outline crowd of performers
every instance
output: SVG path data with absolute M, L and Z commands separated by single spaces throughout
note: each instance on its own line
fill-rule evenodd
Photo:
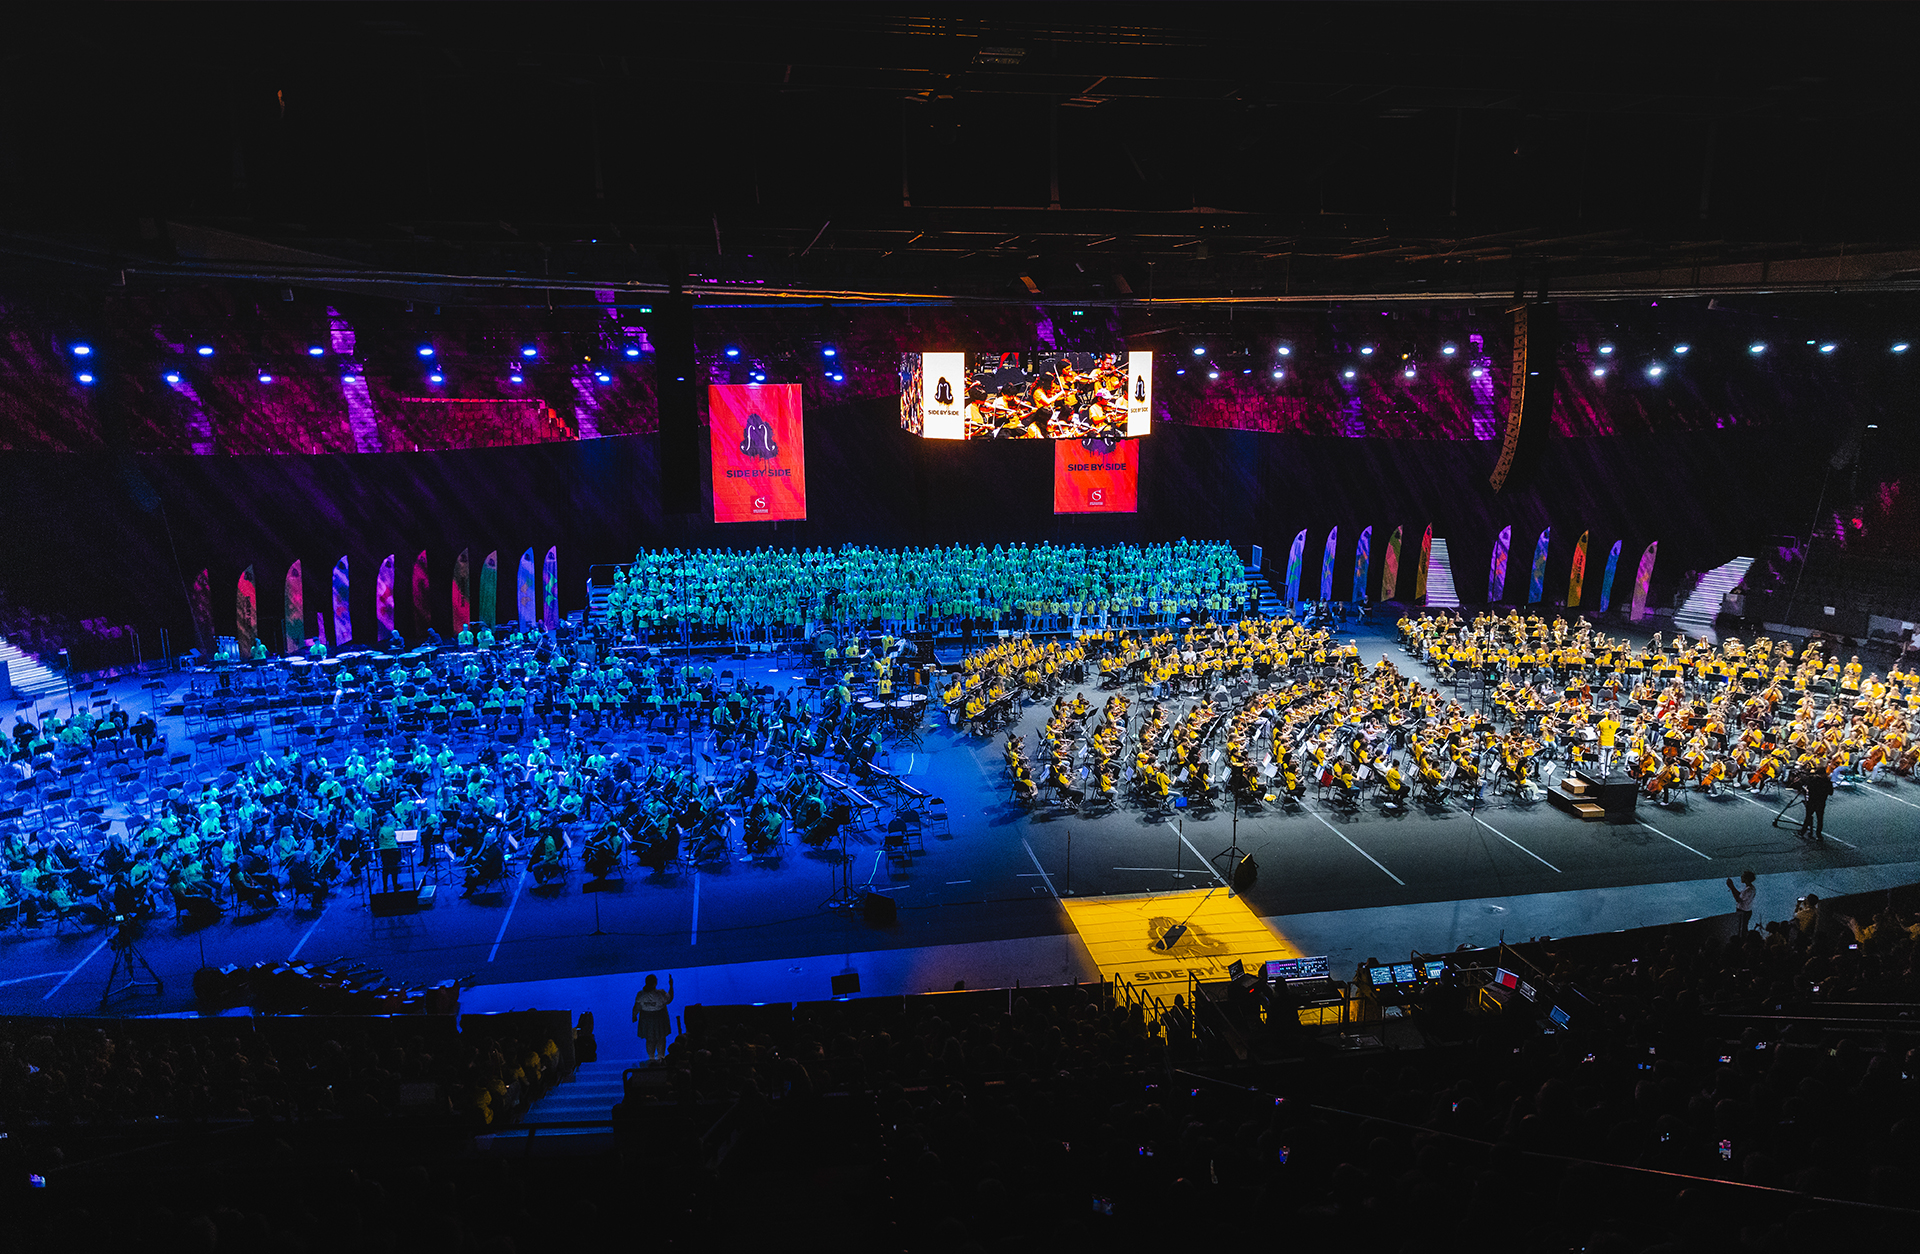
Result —
M 631 567 L 617 570 L 607 609 L 620 630 L 637 635 L 689 625 L 713 628 L 798 630 L 810 624 L 879 623 L 896 630 L 937 619 L 997 619 L 1007 615 L 1059 615 L 1107 620 L 1116 615 L 1208 613 L 1219 618 L 1245 606 L 1248 595 L 1243 564 L 1231 545 L 1184 541 L 1156 545 L 1074 546 L 1053 544 L 886 549 L 848 545 L 836 550 L 668 550 L 638 553 Z
M 816 698 L 739 685 L 709 666 L 614 653 L 605 637 L 581 633 L 562 641 L 534 632 L 504 644 L 485 632 L 460 634 L 461 647 L 397 658 L 345 658 L 337 669 L 276 663 L 232 668 L 252 682 L 271 681 L 337 717 L 335 746 L 270 749 L 210 778 L 178 776 L 114 797 L 87 718 L 16 723 L 12 764 L 22 792 L 40 802 L 0 822 L 0 925 L 96 924 L 168 913 L 210 919 L 304 900 L 316 907 L 341 887 L 401 888 L 405 852 L 457 874 L 465 895 L 497 887 L 519 867 L 541 884 L 565 878 L 576 864 L 598 879 L 628 863 L 660 872 L 679 862 L 775 852 L 788 834 L 814 845 L 831 840 L 848 815 L 841 794 L 821 777 L 829 767 L 865 776 L 881 742 L 874 719 L 863 717 L 855 693 L 869 686 L 854 667 L 828 675 Z M 649 743 L 683 727 L 702 736 L 698 756 Z M 90 807 L 55 784 L 98 780 L 100 802 Z
M 1912 728 L 1920 712 L 1920 675 L 1893 669 L 1885 678 L 1810 646 L 1800 653 L 1771 641 L 1629 645 L 1589 626 L 1511 613 L 1464 622 L 1442 614 L 1405 619 L 1401 629 L 1409 651 L 1433 667 L 1432 681 L 1402 673 L 1385 658 L 1365 667 L 1355 643 L 1285 618 L 1209 624 L 1179 633 L 1093 633 L 1068 642 L 1007 641 L 968 657 L 964 678 L 943 695 L 950 718 L 983 736 L 1015 720 L 1020 702 L 1051 703 L 1036 745 L 1009 731 L 1003 746 L 1012 798 L 1022 804 L 1096 810 L 1127 801 L 1164 809 L 1183 796 L 1191 806 L 1293 807 L 1312 789 L 1336 807 L 1471 804 L 1502 794 L 1537 801 L 1556 776 L 1576 767 L 1624 772 L 1660 803 L 1683 804 L 1689 791 L 1768 791 L 1819 771 L 1839 783 L 1909 774 L 1920 756 Z M 1068 685 L 1094 673 L 1114 694 L 1097 703 Z

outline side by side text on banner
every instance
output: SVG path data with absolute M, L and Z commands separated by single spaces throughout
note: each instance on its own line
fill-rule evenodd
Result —
M 709 388 L 709 418 L 714 514 L 716 523 L 791 520 L 804 520 L 807 516 L 801 387 L 797 384 L 714 385 Z

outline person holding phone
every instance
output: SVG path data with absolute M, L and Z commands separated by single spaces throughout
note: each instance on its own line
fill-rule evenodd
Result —
M 1737 931 L 1743 933 L 1748 929 L 1753 911 L 1757 891 L 1755 882 L 1756 876 L 1752 870 L 1747 870 L 1742 873 L 1740 885 L 1736 886 L 1731 878 L 1726 879 L 1726 885 L 1734 899 Z

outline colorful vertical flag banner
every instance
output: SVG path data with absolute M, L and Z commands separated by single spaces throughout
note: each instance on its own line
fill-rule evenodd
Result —
M 1644 618 L 1646 602 L 1649 594 L 1651 575 L 1654 568 L 1657 552 L 1657 541 L 1649 544 L 1640 559 L 1632 595 L 1630 620 L 1637 622 Z
M 1427 594 L 1428 579 L 1433 535 L 1432 525 L 1427 525 L 1423 535 L 1416 570 L 1416 577 L 1413 598 L 1415 602 L 1424 604 Z
M 1364 603 L 1367 599 L 1367 589 L 1369 580 L 1370 552 L 1372 526 L 1364 528 L 1357 542 L 1354 575 L 1352 589 L 1352 601 L 1356 604 Z
M 1138 478 L 1141 443 L 1138 439 L 1115 440 L 1061 440 L 1054 441 L 1054 513 L 1059 514 L 1088 513 L 1133 513 L 1138 511 Z
M 1402 544 L 1402 528 L 1397 526 L 1391 535 L 1383 560 L 1381 583 L 1379 598 L 1383 603 L 1394 600 L 1397 590 L 1398 567 Z
M 497 550 L 488 553 L 483 561 L 479 576 L 479 584 L 475 610 L 476 621 L 490 626 L 498 623 L 498 583 L 499 559 Z
M 236 587 L 236 641 L 242 657 L 250 656 L 257 632 L 257 599 L 254 567 L 250 565 L 240 573 Z
M 804 520 L 807 516 L 801 385 L 797 384 L 730 384 L 709 386 L 708 421 L 715 523 L 791 520 Z
M 1569 610 L 1576 610 L 1580 607 L 1583 595 L 1583 586 L 1590 532 L 1583 532 L 1576 544 L 1570 573 L 1566 605 Z
M 1540 533 L 1536 546 L 1529 581 L 1528 604 L 1538 603 L 1544 598 L 1546 568 L 1551 532 L 1550 526 Z
M 523 630 L 534 626 L 536 622 L 536 581 L 535 560 L 533 552 L 530 548 L 522 553 L 518 566 L 516 606 L 518 622 Z
M 422 550 L 417 556 L 413 565 L 411 580 L 411 601 L 413 617 L 413 630 L 417 637 L 424 639 L 433 622 L 430 597 L 430 573 L 428 553 Z
M 395 630 L 395 595 L 396 555 L 390 553 L 383 561 L 376 575 L 376 640 L 383 643 Z
M 304 587 L 301 561 L 296 559 L 290 566 L 284 581 L 283 625 L 284 651 L 289 657 L 303 652 L 305 641 Z
M 210 657 L 214 642 L 210 570 L 204 567 L 194 578 L 189 601 L 198 646 L 203 657 Z
M 1618 562 L 1622 549 L 1622 542 L 1617 540 L 1612 546 L 1605 564 L 1601 589 L 1599 609 L 1603 614 L 1608 609 L 1612 590 L 1616 576 Z
M 1285 595 L 1289 603 L 1297 602 L 1300 598 L 1300 584 L 1307 531 L 1303 528 L 1295 537 L 1290 547 L 1287 569 Z
M 551 631 L 557 631 L 559 623 L 558 569 L 557 546 L 552 546 L 544 557 L 542 580 L 542 605 L 544 625 Z
M 450 589 L 450 602 L 453 629 L 456 633 L 467 628 L 474 620 L 470 595 L 470 549 L 462 549 L 456 557 Z
M 1337 548 L 1338 530 L 1337 526 L 1330 531 L 1324 548 L 1320 582 L 1320 601 L 1325 602 L 1332 601 L 1332 592 L 1333 572 Z
M 1510 526 L 1502 529 L 1496 539 L 1490 566 L 1488 590 L 1488 602 L 1494 603 L 1499 601 L 1504 591 L 1504 585 L 1506 577 L 1512 530 Z
M 343 555 L 335 564 L 332 571 L 332 603 L 334 638 L 333 643 L 336 648 L 350 643 L 353 639 L 351 618 L 349 556 Z

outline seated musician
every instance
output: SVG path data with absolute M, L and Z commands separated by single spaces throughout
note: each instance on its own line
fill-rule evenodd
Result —
M 625 844 L 625 833 L 611 817 L 602 822 L 596 831 L 587 840 L 583 856 L 586 869 L 591 877 L 596 880 L 603 879 L 615 869 Z
M 746 820 L 744 836 L 748 849 L 755 854 L 764 854 L 774 846 L 785 818 L 770 796 L 762 795 L 755 800 Z
M 468 859 L 465 869 L 464 897 L 485 884 L 502 879 L 505 873 L 504 861 L 505 857 L 504 831 L 498 823 L 489 825 L 482 837 L 479 849 Z

